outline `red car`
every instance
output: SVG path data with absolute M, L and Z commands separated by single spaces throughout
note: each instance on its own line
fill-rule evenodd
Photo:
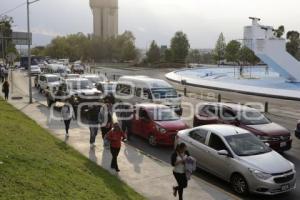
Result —
M 172 146 L 174 145 L 174 141 L 178 131 L 188 128 L 188 127 L 173 110 L 168 107 L 164 105 L 161 105 L 149 103 L 141 104 L 136 105 L 134 115 L 131 121 L 131 133 L 142 137 L 148 140 L 149 144 L 153 146 L 161 145 Z
M 292 141 L 290 132 L 285 128 L 271 121 L 261 113 L 255 109 L 250 107 L 238 104 L 228 103 L 210 103 L 202 105 L 194 117 L 193 125 L 195 127 L 208 124 L 229 124 L 237 126 L 247 130 L 253 133 L 265 143 L 269 145 L 273 149 L 279 152 L 286 151 L 290 149 L 292 145 Z

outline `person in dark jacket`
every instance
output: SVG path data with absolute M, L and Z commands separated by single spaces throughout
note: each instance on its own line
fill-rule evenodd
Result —
M 5 80 L 2 86 L 2 92 L 3 92 L 5 96 L 5 100 L 8 100 L 9 94 L 9 88 L 10 86 L 8 81 L 6 80 Z
M 93 105 L 92 107 L 91 105 L 87 113 L 87 117 L 89 125 L 90 133 L 90 147 L 93 148 L 95 147 L 95 143 L 96 137 L 97 136 L 100 122 L 99 121 L 99 114 L 100 110 L 99 106 Z
M 183 191 L 187 186 L 187 179 L 185 171 L 185 161 L 188 156 L 189 156 L 189 152 L 187 151 L 186 150 L 186 146 L 184 143 L 180 143 L 182 144 L 177 145 L 175 152 L 174 151 L 171 157 L 171 163 L 174 168 L 173 170 L 173 174 L 179 186 L 173 187 L 173 194 L 176 198 L 178 192 L 179 200 L 183 200 Z
M 126 137 L 123 131 L 121 130 L 120 126 L 116 123 L 115 123 L 112 128 L 107 135 L 107 138 L 110 142 L 110 148 L 112 156 L 111 167 L 113 169 L 115 169 L 118 173 L 120 170 L 118 166 L 117 158 L 119 154 L 121 147 L 121 141 L 125 139 L 126 139 Z

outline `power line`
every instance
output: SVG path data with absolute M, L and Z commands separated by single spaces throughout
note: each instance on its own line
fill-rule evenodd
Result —
M 20 4 L 15 7 L 8 10 L 0 14 L 0 17 L 5 15 L 6 14 L 11 12 L 27 4 L 25 3 L 27 2 Z

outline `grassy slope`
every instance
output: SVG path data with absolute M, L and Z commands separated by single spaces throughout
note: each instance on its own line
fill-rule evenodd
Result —
M 105 200 L 132 199 L 137 200 L 143 198 L 123 183 L 117 178 L 111 175 L 96 165 L 62 142 L 52 136 L 23 114 L 4 102 L 0 98 L 0 199 L 47 199 L 51 200 L 56 199 L 98 199 Z

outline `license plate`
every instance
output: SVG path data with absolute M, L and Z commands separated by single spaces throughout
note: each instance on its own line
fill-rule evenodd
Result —
M 291 189 L 290 188 L 289 184 L 281 186 L 281 190 L 284 191 Z
M 286 142 L 282 142 L 281 144 L 280 142 L 280 147 L 284 147 L 288 145 L 287 144 Z

